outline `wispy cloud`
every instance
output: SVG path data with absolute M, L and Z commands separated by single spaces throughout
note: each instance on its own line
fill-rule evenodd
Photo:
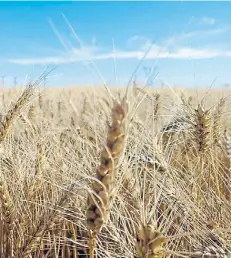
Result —
M 96 39 L 94 36 L 92 40 L 92 45 L 85 45 L 81 47 L 74 47 L 71 45 L 66 52 L 60 51 L 52 56 L 50 55 L 25 58 L 10 58 L 5 61 L 16 64 L 26 65 L 35 64 L 41 65 L 48 64 L 59 64 L 81 62 L 96 60 L 105 60 L 114 58 L 119 59 L 141 59 L 151 45 L 152 47 L 145 59 L 161 59 L 165 58 L 178 59 L 206 59 L 218 57 L 231 57 L 231 51 L 220 48 L 212 47 L 211 43 L 209 48 L 205 45 L 198 48 L 198 44 L 194 45 L 191 43 L 201 39 L 210 37 L 210 43 L 213 36 L 216 36 L 226 32 L 230 28 L 226 27 L 221 27 L 221 28 L 194 30 L 194 31 L 179 33 L 174 35 L 166 40 L 165 38 L 157 44 L 153 44 L 150 39 L 142 35 L 136 35 L 128 39 L 126 43 L 126 48 L 122 49 L 117 48 L 116 53 L 99 47 L 96 43 Z M 208 17 L 203 17 L 204 20 L 209 19 Z
M 222 27 L 224 28 L 211 29 L 203 30 L 197 30 L 186 33 L 185 33 L 182 35 L 186 38 L 201 37 L 203 37 L 214 36 L 225 33 L 230 28 L 226 27 Z
M 201 23 L 210 25 L 214 25 L 216 21 L 214 18 L 204 16 L 204 18 L 203 16 L 200 20 Z
M 128 48 L 135 49 L 133 48 L 138 49 L 145 50 L 151 46 L 152 44 L 151 40 L 146 37 L 145 37 L 141 35 L 136 35 L 128 39 L 126 44 Z
M 82 62 L 92 60 L 102 60 L 111 59 L 115 57 L 117 59 L 140 59 L 145 55 L 145 51 L 141 50 L 133 51 L 126 51 L 120 50 L 115 53 L 111 52 L 104 52 L 98 53 L 91 50 L 87 52 L 85 48 L 83 52 L 79 49 L 77 49 L 71 53 L 65 55 L 63 54 L 59 56 L 53 57 L 46 56 L 48 57 L 28 58 L 10 59 L 6 60 L 11 63 L 24 65 L 39 64 L 60 64 L 78 62 Z M 225 51 L 213 49 L 204 49 L 185 47 L 176 49 L 171 51 L 166 49 L 159 46 L 154 45 L 154 46 L 147 55 L 145 59 L 161 59 L 165 58 L 178 59 L 206 59 L 218 57 L 231 57 L 231 51 Z
M 7 59 L 7 62 L 17 64 L 27 65 L 32 64 L 41 64 L 39 65 L 48 64 L 58 64 L 75 62 L 79 62 L 94 59 L 94 58 L 99 50 L 100 49 L 94 46 L 85 46 L 81 48 L 77 48 L 71 47 L 69 51 L 63 52 L 59 51 L 60 55 L 37 57 L 16 58 L 11 58 Z
M 223 34 L 229 30 L 229 27 L 220 27 L 222 28 L 210 29 L 206 29 L 196 30 L 188 32 L 183 32 L 179 34 L 175 34 L 168 38 L 165 42 L 168 45 L 179 44 L 183 44 L 187 43 L 188 40 L 193 39 L 198 40 L 210 37 L 218 36 Z

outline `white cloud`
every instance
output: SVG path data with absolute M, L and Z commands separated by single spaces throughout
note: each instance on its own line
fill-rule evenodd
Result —
M 95 55 L 95 53 L 100 50 L 96 47 L 83 46 L 85 47 L 79 48 L 74 48 L 70 49 L 70 51 L 65 53 L 61 53 L 60 56 L 47 56 L 43 57 L 25 58 L 13 58 L 6 60 L 11 63 L 26 65 L 33 64 L 58 64 L 76 62 L 84 61 L 92 59 Z
M 111 59 L 115 57 L 117 59 L 140 59 L 145 55 L 145 51 L 141 50 L 133 51 L 116 51 L 116 53 L 111 52 L 97 53 L 96 51 L 92 51 L 92 49 L 86 50 L 87 49 L 82 50 L 76 49 L 71 53 L 54 57 L 49 57 L 28 58 L 10 59 L 6 60 L 11 63 L 24 65 L 37 64 L 62 64 L 67 63 L 80 62 L 92 60 L 102 60 Z M 231 57 L 231 51 L 224 51 L 213 49 L 206 49 L 201 48 L 201 49 L 196 48 L 184 47 L 175 49 L 171 51 L 156 45 L 154 46 L 147 55 L 145 59 L 160 59 L 164 58 L 179 59 L 206 59 L 218 57 Z
M 216 21 L 214 18 L 212 18 L 204 16 L 204 17 L 201 18 L 201 23 L 210 25 L 214 25 Z
M 223 27 L 221 28 L 214 29 L 200 30 L 196 30 L 188 32 L 183 32 L 180 34 L 175 34 L 173 35 L 168 39 L 164 42 L 168 45 L 171 45 L 183 43 L 190 39 L 195 39 L 199 40 L 199 39 L 211 37 L 220 35 L 228 31 L 229 28 L 227 27 Z
M 181 48 L 174 52 L 170 53 L 169 54 L 168 58 L 183 59 L 189 59 L 187 58 L 196 59 L 205 59 L 212 58 L 220 56 L 226 56 L 226 54 L 224 51 L 223 53 L 219 51 L 208 49 L 197 49 L 186 47 L 182 48 Z
M 197 30 L 187 33 L 184 34 L 184 37 L 187 38 L 200 37 L 204 37 L 213 36 L 225 33 L 228 29 L 227 27 L 223 27 L 223 28 L 214 29 L 202 30 Z
M 166 51 L 158 53 L 159 52 L 153 51 L 149 51 L 151 52 L 147 55 L 147 59 L 162 58 L 181 59 L 208 59 L 210 58 L 230 56 L 230 52 L 221 51 L 217 50 L 210 49 L 206 49 L 200 48 L 202 49 L 187 47 L 181 47 L 183 48 L 179 48 L 172 51 Z
M 127 49 L 118 49 L 116 46 L 116 54 L 111 50 L 106 50 L 94 45 L 88 46 L 86 45 L 81 48 L 72 48 L 66 52 L 62 52 L 55 56 L 48 56 L 40 57 L 42 56 L 27 58 L 12 58 L 5 61 L 16 64 L 26 65 L 35 64 L 41 65 L 52 64 L 59 64 L 81 62 L 95 60 L 103 60 L 115 58 L 118 59 L 140 59 L 144 57 L 145 53 L 151 45 L 152 47 L 145 59 L 159 59 L 163 58 L 182 59 L 205 59 L 219 57 L 231 57 L 231 50 L 226 51 L 222 49 L 202 47 L 201 48 L 189 47 L 190 45 L 187 40 L 187 39 L 207 37 L 224 33 L 229 28 L 217 28 L 219 29 L 201 30 L 197 30 L 186 33 L 175 35 L 159 44 L 152 44 L 150 39 L 141 35 L 135 35 L 127 40 Z

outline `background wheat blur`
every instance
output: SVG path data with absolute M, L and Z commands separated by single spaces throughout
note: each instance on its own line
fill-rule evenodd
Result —
M 231 171 L 230 104 L 229 91 L 214 90 L 160 89 L 143 88 L 134 84 L 125 96 L 125 90 L 111 90 L 113 97 L 103 88 L 88 89 L 52 89 L 40 90 L 32 85 L 23 90 L 19 89 L 1 89 L 0 164 L 0 258 L 43 258 L 126 257 L 147 258 L 174 257 L 231 257 L 231 230 L 229 224 L 231 220 Z

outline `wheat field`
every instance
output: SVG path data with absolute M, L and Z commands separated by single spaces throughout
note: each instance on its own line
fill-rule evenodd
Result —
M 0 258 L 7 258 L 108 258 L 153 258 L 176 257 L 231 257 L 231 231 L 229 225 L 231 218 L 231 160 L 230 105 L 229 90 L 201 89 L 158 89 L 144 88 L 135 84 L 127 89 L 110 89 L 111 95 L 105 88 L 91 88 L 40 89 L 31 85 L 23 89 L 1 89 L 0 170 Z

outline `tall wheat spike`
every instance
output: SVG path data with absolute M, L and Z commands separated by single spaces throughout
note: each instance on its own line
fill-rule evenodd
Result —
M 121 104 L 117 103 L 114 104 L 114 108 L 112 110 L 112 123 L 108 130 L 107 141 L 106 145 L 103 150 L 101 154 L 100 164 L 96 170 L 96 179 L 94 183 L 93 181 L 92 188 L 93 192 L 89 195 L 87 203 L 88 203 L 87 214 L 87 225 L 89 229 L 90 233 L 90 258 L 94 258 L 95 238 L 96 234 L 99 233 L 103 225 L 107 220 L 109 213 L 109 209 L 110 201 L 113 196 L 112 195 L 115 182 L 116 172 L 116 167 L 123 150 L 125 141 L 125 125 L 127 110 L 127 105 L 125 99 Z
M 208 148 L 210 146 L 211 140 L 211 118 L 209 110 L 204 111 L 201 104 L 199 104 L 197 109 L 194 110 L 194 119 L 193 124 L 194 128 L 193 133 L 194 140 L 196 144 L 197 151 L 202 152 L 204 153 Z

